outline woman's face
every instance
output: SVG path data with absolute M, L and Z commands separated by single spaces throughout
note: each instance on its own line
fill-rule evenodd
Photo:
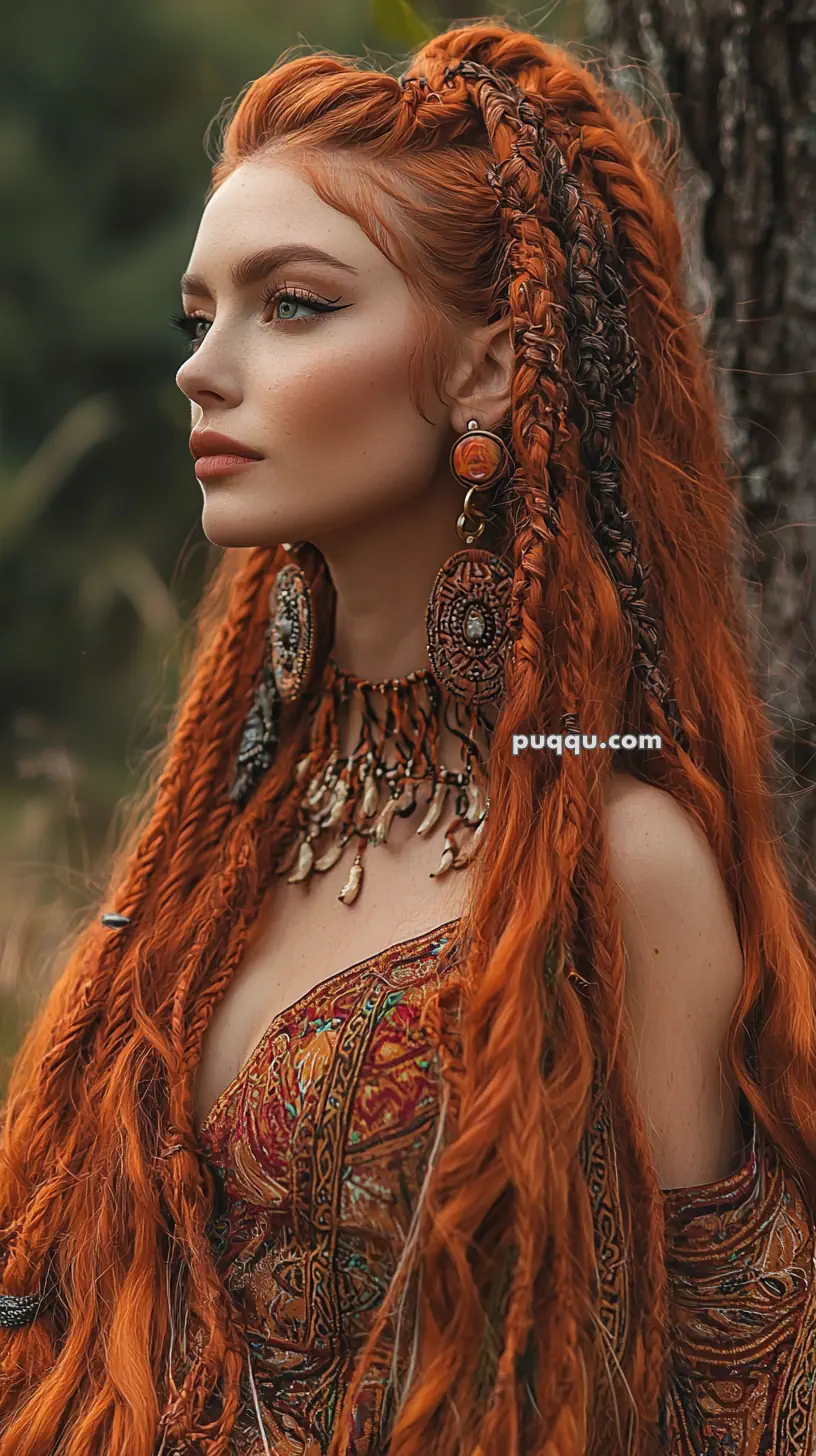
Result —
M 275 158 L 258 158 L 242 164 L 216 191 L 205 208 L 182 287 L 184 312 L 193 319 L 192 353 L 177 372 L 177 383 L 191 403 L 192 451 L 196 453 L 200 431 L 220 431 L 256 458 L 240 466 L 205 454 L 195 465 L 203 495 L 203 530 L 212 543 L 225 546 L 269 545 L 301 539 L 315 541 L 421 496 L 447 456 L 451 438 L 451 411 L 433 398 L 422 402 L 431 424 L 417 412 L 409 392 L 409 361 L 422 336 L 422 315 L 400 271 L 378 250 L 354 220 L 324 203 L 294 164 Z M 203 435 L 202 446 L 222 456 L 229 452 Z M 451 512 L 462 492 L 452 485 Z

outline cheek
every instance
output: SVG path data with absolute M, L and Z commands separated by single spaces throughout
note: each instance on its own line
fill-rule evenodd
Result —
M 268 386 L 270 419 L 275 433 L 303 432 L 311 447 L 319 447 L 321 439 L 335 449 L 339 439 L 353 435 L 359 447 L 370 430 L 381 431 L 386 421 L 390 427 L 409 431 L 425 424 L 415 410 L 410 393 L 410 358 L 417 341 L 404 330 L 382 325 L 362 338 L 337 330 L 337 341 L 325 346 L 314 340 L 293 341 L 286 356 L 284 370 L 276 368 Z

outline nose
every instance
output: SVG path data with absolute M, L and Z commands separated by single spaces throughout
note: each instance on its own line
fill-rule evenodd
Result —
M 240 403 L 242 396 L 237 372 L 230 367 L 226 359 L 210 346 L 210 332 L 192 355 L 182 363 L 176 374 L 176 384 L 190 401 L 205 411 L 214 404 L 234 406 Z

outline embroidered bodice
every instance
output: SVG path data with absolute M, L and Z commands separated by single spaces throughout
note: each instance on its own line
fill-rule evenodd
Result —
M 253 1384 L 245 1371 L 243 1407 L 231 1440 L 235 1456 L 325 1456 L 351 1370 L 405 1241 L 437 1127 L 440 1082 L 435 1054 L 419 1021 L 428 991 L 447 972 L 457 921 L 451 921 L 331 976 L 274 1018 L 246 1065 L 216 1101 L 200 1129 L 200 1145 L 216 1177 L 218 1195 L 209 1230 L 222 1275 L 243 1314 L 252 1360 Z M 813 1268 L 814 1232 L 797 1185 L 755 1130 L 749 1155 L 737 1173 L 710 1185 L 665 1193 L 672 1317 L 672 1370 L 665 1406 L 670 1455 L 803 1456 L 813 1448 L 816 1333 Z M 595 1222 L 603 1321 L 612 1350 L 620 1357 L 629 1336 L 627 1263 L 615 1174 L 614 1134 L 609 1106 L 599 1090 L 582 1145 L 582 1160 Z M 385 1456 L 388 1440 L 387 1370 L 367 1383 L 354 1417 L 358 1456 Z

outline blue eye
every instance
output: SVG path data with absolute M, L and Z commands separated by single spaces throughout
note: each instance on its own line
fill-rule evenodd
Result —
M 287 304 L 291 308 L 305 307 L 308 311 L 306 316 L 298 317 L 292 314 L 263 321 L 276 326 L 291 324 L 299 326 L 313 321 L 315 315 L 337 312 L 350 305 L 337 305 L 337 300 L 326 301 L 307 290 L 283 284 L 266 287 L 262 292 L 262 305 L 265 313 L 270 304 Z M 198 349 L 213 321 L 199 314 L 188 314 L 180 312 L 171 315 L 171 323 L 185 335 L 188 341 L 188 357 Z M 201 325 L 205 326 L 204 333 L 198 332 Z
M 280 313 L 278 321 L 283 322 L 295 321 L 295 310 L 302 307 L 313 308 L 316 306 L 307 304 L 305 300 L 293 295 L 278 291 L 271 301 L 280 309 L 289 309 L 290 313 Z
M 271 304 L 295 306 L 304 305 L 313 313 L 321 314 L 336 311 L 333 306 L 338 300 L 323 300 L 308 290 L 283 283 L 266 287 L 261 293 L 265 311 Z M 283 323 L 296 322 L 307 322 L 307 318 L 295 318 L 291 313 L 270 321 Z
M 202 341 L 202 337 L 198 333 L 198 325 L 203 324 L 209 325 L 210 321 L 199 315 L 189 315 L 182 312 L 171 314 L 171 324 L 185 335 L 188 340 L 188 353 L 192 353 Z

